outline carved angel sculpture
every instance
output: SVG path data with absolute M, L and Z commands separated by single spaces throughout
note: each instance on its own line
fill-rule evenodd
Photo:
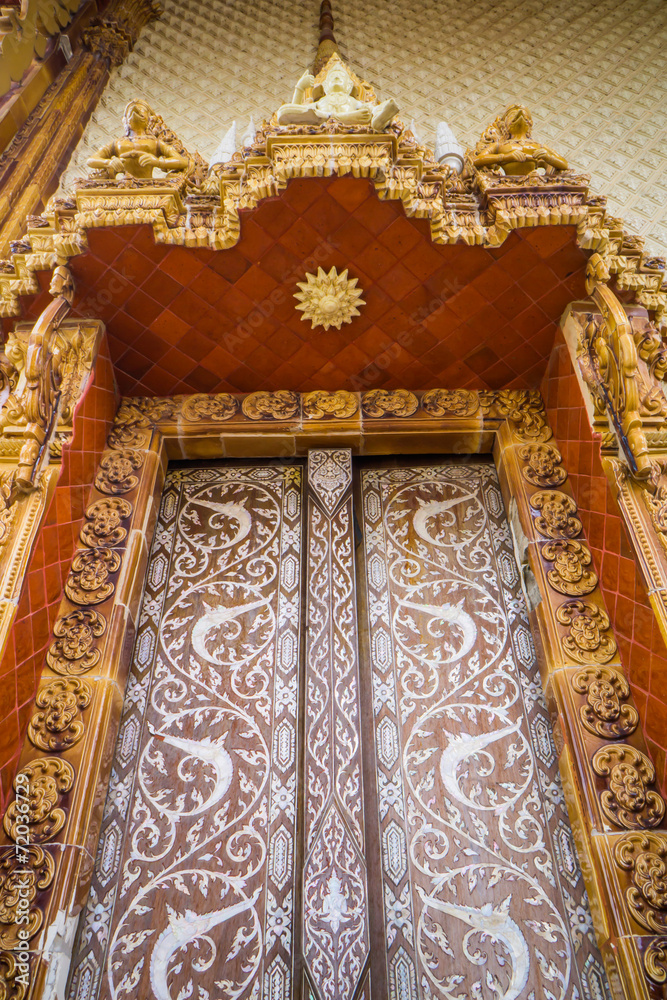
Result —
M 319 125 L 333 118 L 345 125 L 366 126 L 375 131 L 382 131 L 398 112 L 398 106 L 392 98 L 379 104 L 359 99 L 352 94 L 359 87 L 338 55 L 334 54 L 316 80 L 311 73 L 305 72 L 297 83 L 293 96 L 292 103 L 281 106 L 276 114 L 280 125 L 294 124 L 307 125 Z M 310 89 L 314 99 L 306 100 L 306 92 Z
M 132 100 L 126 107 L 123 119 L 125 135 L 103 147 L 87 161 L 89 167 L 106 171 L 110 178 L 114 178 L 120 173 L 139 179 L 151 179 L 154 169 L 158 168 L 168 172 L 182 172 L 188 170 L 190 165 L 188 159 L 149 130 L 149 124 L 154 115 L 152 109 L 142 100 Z
M 550 171 L 567 169 L 568 165 L 565 159 L 531 138 L 533 121 L 527 109 L 519 105 L 514 105 L 506 110 L 504 114 L 498 117 L 482 136 L 473 153 L 473 163 L 478 168 L 500 166 L 507 175 L 525 175 L 541 167 Z

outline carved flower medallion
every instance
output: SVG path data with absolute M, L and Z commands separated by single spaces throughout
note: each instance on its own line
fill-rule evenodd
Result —
M 535 522 L 537 529 L 543 536 L 555 539 L 576 537 L 582 530 L 582 525 L 580 520 L 574 516 L 578 510 L 573 499 L 567 495 L 557 490 L 550 491 L 546 490 L 535 493 L 529 500 L 532 507 L 541 512 Z
M 589 732 L 607 739 L 612 739 L 621 736 L 627 738 L 637 727 L 639 720 L 638 713 L 634 706 L 624 703 L 630 696 L 629 686 L 624 676 L 618 671 L 610 667 L 591 667 L 578 671 L 572 679 L 572 687 L 577 693 L 586 695 L 586 704 L 581 706 L 579 712 L 583 725 Z
M 616 842 L 614 849 L 615 858 L 618 865 L 630 873 L 631 884 L 626 891 L 626 900 L 633 917 L 642 926 L 653 933 L 664 933 L 667 928 L 667 867 L 664 860 L 667 855 L 667 838 L 664 834 L 643 832 L 634 832 L 626 835 Z
M 659 793 L 648 788 L 655 780 L 655 770 L 650 760 L 640 751 L 630 745 L 613 745 L 599 749 L 593 757 L 592 765 L 595 773 L 606 779 L 607 789 L 601 793 L 600 804 L 605 817 L 615 825 L 629 829 L 638 829 L 657 826 L 661 822 L 665 812 L 665 804 Z
M 592 562 L 591 552 L 578 541 L 570 540 L 557 540 L 547 543 L 542 547 L 541 554 L 544 559 L 554 564 L 552 569 L 548 571 L 547 578 L 551 587 L 558 592 L 570 596 L 579 596 L 591 593 L 597 585 L 598 581 L 597 575 L 591 570 L 586 569 Z
M 560 486 L 566 481 L 567 474 L 564 468 L 559 464 L 562 459 L 558 450 L 553 446 L 546 444 L 533 444 L 523 446 L 519 451 L 520 458 L 527 463 L 522 469 L 522 473 L 525 479 L 532 484 L 543 488 Z
M 29 841 L 36 844 L 46 841 L 55 836 L 62 830 L 66 821 L 66 812 L 60 805 L 60 797 L 71 790 L 74 780 L 74 770 L 69 762 L 58 758 L 36 758 L 22 768 L 14 780 L 15 791 L 27 786 L 27 810 L 19 809 L 16 798 L 11 802 L 5 814 L 3 822 L 5 833 L 15 842 L 19 834 L 18 829 L 23 823 L 30 826 Z
M 358 279 L 349 279 L 347 268 L 339 275 L 335 266 L 327 273 L 319 266 L 317 274 L 306 274 L 306 282 L 297 282 L 300 291 L 293 294 L 299 302 L 295 309 L 302 312 L 302 320 L 311 320 L 311 328 L 321 327 L 326 331 L 332 326 L 339 330 L 344 323 L 350 323 L 354 317 L 360 315 L 358 306 L 366 304 L 361 297 L 361 290 L 356 288 Z
M 560 606 L 556 613 L 556 619 L 560 624 L 569 626 L 569 634 L 561 637 L 563 648 L 571 658 L 579 662 L 593 661 L 599 663 L 606 663 L 617 651 L 616 641 L 606 633 L 610 626 L 609 618 L 603 609 L 592 603 L 574 600 Z
M 48 751 L 63 751 L 75 745 L 84 735 L 84 724 L 80 717 L 81 711 L 89 705 L 92 695 L 92 689 L 86 682 L 76 678 L 58 678 L 39 691 L 36 697 L 36 707 L 41 710 L 34 713 L 28 728 L 28 735 L 32 743 L 39 748 Z
M 95 647 L 95 640 L 103 635 L 106 629 L 106 619 L 94 610 L 77 610 L 57 620 L 53 633 L 55 638 L 46 655 L 48 666 L 55 672 L 62 675 L 75 675 L 84 673 L 92 669 L 99 661 L 101 654 Z
M 85 515 L 87 523 L 83 527 L 80 534 L 81 541 L 90 547 L 101 546 L 107 547 L 119 545 L 124 541 L 127 535 L 127 530 L 122 527 L 122 521 L 126 519 L 131 515 L 133 508 L 129 502 L 121 498 L 105 498 L 95 502 L 88 507 Z

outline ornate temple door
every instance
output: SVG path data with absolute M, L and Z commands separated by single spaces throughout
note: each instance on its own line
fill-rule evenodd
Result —
M 386 946 L 372 950 L 371 975 L 378 997 L 419 1000 L 567 1000 L 608 997 L 608 987 L 593 934 L 590 913 L 561 788 L 551 730 L 497 476 L 491 461 L 392 463 L 362 467 L 357 491 L 364 536 L 361 551 L 364 648 L 362 678 L 375 775 L 373 803 L 367 803 L 369 860 L 375 895 L 370 911 L 371 935 Z
M 69 1000 L 411 1000 L 604 1000 L 608 995 L 558 776 L 556 756 L 495 469 L 490 462 L 364 462 L 354 471 L 349 449 L 311 451 L 307 463 L 263 462 L 169 471 L 158 518 L 90 897 L 81 921 L 68 989 Z

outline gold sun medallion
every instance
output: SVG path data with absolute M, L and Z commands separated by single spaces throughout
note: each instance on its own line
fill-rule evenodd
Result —
M 295 308 L 303 313 L 302 320 L 311 320 L 311 329 L 322 326 L 326 331 L 332 326 L 339 330 L 343 323 L 350 323 L 353 317 L 360 315 L 358 307 L 366 304 L 361 297 L 361 290 L 356 288 L 358 279 L 348 279 L 347 268 L 339 275 L 334 267 L 327 273 L 320 267 L 317 274 L 306 274 L 306 281 L 297 283 L 299 290 L 293 295 L 301 303 Z

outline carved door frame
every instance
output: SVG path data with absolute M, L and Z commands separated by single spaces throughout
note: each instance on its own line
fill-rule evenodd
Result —
M 466 390 L 374 390 L 363 394 L 319 391 L 123 399 L 102 458 L 60 608 L 18 772 L 47 789 L 47 815 L 28 815 L 32 877 L 29 997 L 42 997 L 47 983 L 66 979 L 76 919 L 85 902 L 92 872 L 155 521 L 169 460 L 304 456 L 312 448 L 351 448 L 356 455 L 493 454 L 532 611 L 531 619 L 571 822 L 590 900 L 594 924 L 614 997 L 667 997 L 667 894 L 660 889 L 667 851 L 664 801 L 654 787 L 655 777 L 577 513 L 576 505 L 538 393 L 525 391 L 473 392 Z M 15 864 L 22 817 L 17 795 L 5 814 L 2 853 L 5 873 Z M 639 811 L 611 773 L 622 762 L 646 792 L 646 805 Z M 7 981 L 16 980 L 19 955 L 7 950 L 0 971 Z M 9 926 L 0 922 L 3 947 L 13 948 Z

